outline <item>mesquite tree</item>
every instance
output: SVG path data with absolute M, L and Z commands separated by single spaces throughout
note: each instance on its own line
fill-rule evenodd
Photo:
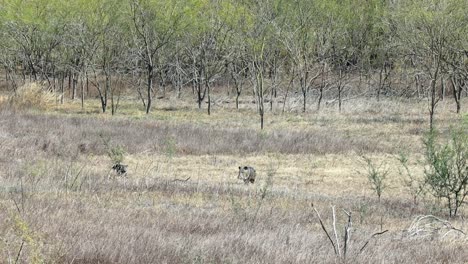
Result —
M 454 56 L 447 56 L 453 51 L 450 45 L 450 41 L 453 37 L 454 32 L 460 32 L 460 27 L 466 31 L 466 23 L 460 22 L 466 19 L 466 13 L 464 10 L 466 2 L 454 0 L 455 1 L 445 0 L 441 1 L 429 0 L 422 1 L 410 1 L 406 2 L 401 9 L 400 16 L 399 36 L 409 60 L 421 71 L 422 75 L 426 77 L 429 90 L 429 121 L 431 131 L 434 127 L 434 118 L 437 105 L 439 101 L 439 85 L 444 77 L 443 67 L 445 62 L 449 61 L 453 63 Z
M 135 42 L 135 46 L 138 47 L 138 54 L 141 60 L 142 64 L 146 71 L 147 76 L 146 99 L 146 113 L 148 114 L 151 108 L 153 95 L 152 93 L 156 67 L 160 50 L 171 41 L 180 24 L 180 21 L 183 15 L 184 10 L 179 10 L 176 1 L 150 0 L 133 0 L 130 5 L 133 28 L 132 34 Z

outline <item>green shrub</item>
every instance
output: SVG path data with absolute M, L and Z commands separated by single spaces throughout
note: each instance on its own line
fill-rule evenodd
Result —
M 424 172 L 425 181 L 431 194 L 436 198 L 446 200 L 446 205 L 450 216 L 456 216 L 459 208 L 463 204 L 464 200 L 468 194 L 468 171 L 467 167 L 468 151 L 468 134 L 464 126 L 462 128 L 452 130 L 450 137 L 446 143 L 441 143 L 437 132 L 433 131 L 428 134 L 424 140 L 426 165 Z
M 389 172 L 389 169 L 384 166 L 386 165 L 382 162 L 380 165 L 376 165 L 371 159 L 364 156 L 362 156 L 362 158 L 366 167 L 366 171 L 364 172 L 367 176 L 369 182 L 373 191 L 375 192 L 378 197 L 379 203 L 380 201 L 383 190 L 387 188 L 387 186 L 385 182 L 387 176 Z
M 408 164 L 408 154 L 401 152 L 397 158 L 401 165 L 401 168 L 398 169 L 398 171 L 403 180 L 404 185 L 407 189 L 413 200 L 413 203 L 416 204 L 418 197 L 423 196 L 426 190 L 425 185 L 424 179 L 419 174 L 419 177 L 413 173 L 411 171 Z
M 112 160 L 113 164 L 121 164 L 123 161 L 125 153 L 125 151 L 123 147 L 119 145 L 112 147 L 108 150 L 108 153 L 107 153 L 110 159 Z

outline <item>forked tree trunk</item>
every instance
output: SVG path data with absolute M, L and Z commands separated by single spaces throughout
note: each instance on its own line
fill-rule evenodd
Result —
M 263 67 L 258 62 L 254 62 L 255 74 L 255 81 L 256 81 L 254 89 L 254 95 L 256 98 L 258 110 L 260 116 L 260 120 L 261 130 L 263 130 L 264 126 L 264 111 L 263 88 Z

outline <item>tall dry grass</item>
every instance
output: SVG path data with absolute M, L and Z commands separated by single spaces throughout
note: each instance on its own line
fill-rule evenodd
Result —
M 271 188 L 263 199 L 261 187 L 246 187 L 242 184 L 181 183 L 155 179 L 145 183 L 129 179 L 105 180 L 96 172 L 88 170 L 78 177 L 78 184 L 72 188 L 63 175 L 63 165 L 51 165 L 42 182 L 36 184 L 26 175 L 22 185 L 12 178 L 2 180 L 2 186 L 11 181 L 15 185 L 0 194 L 4 214 L 0 216 L 0 229 L 2 236 L 0 255 L 6 260 L 16 258 L 19 252 L 21 262 L 76 263 L 329 263 L 343 262 L 334 253 L 309 205 L 311 201 L 318 207 L 330 231 L 332 220 L 328 203 L 341 204 L 337 209 L 345 208 L 357 213 L 360 209 L 352 204 L 365 202 L 357 198 L 350 199 L 311 195 L 299 199 L 290 192 L 284 192 Z M 392 208 L 392 214 L 387 214 L 380 204 L 370 202 L 371 212 L 367 213 L 365 221 L 360 222 L 356 213 L 346 262 L 361 263 L 389 262 L 394 263 L 464 263 L 467 257 L 466 240 L 458 237 L 428 237 L 422 238 L 406 236 L 403 229 L 395 228 L 395 221 L 411 222 L 410 216 L 399 207 Z M 379 231 L 383 215 L 383 228 L 391 230 L 380 237 L 370 240 L 372 234 Z M 341 231 L 344 218 L 338 213 L 338 227 Z M 359 250 L 369 240 L 369 244 L 363 252 Z M 20 246 L 26 240 L 21 251 Z
M 49 109 L 53 107 L 56 101 L 56 95 L 53 93 L 47 90 L 47 88 L 37 82 L 28 82 L 15 90 L 13 94 L 9 96 L 8 100 L 10 108 L 16 110 L 36 109 L 41 110 L 45 110 Z
M 296 127 L 280 126 L 276 129 L 263 132 L 238 124 L 228 127 L 200 122 L 145 119 L 138 120 L 128 117 L 87 116 L 20 112 L 3 110 L 0 114 L 0 263 L 56 263 L 383 263 L 465 263 L 468 256 L 466 236 L 443 229 L 428 236 L 409 235 L 408 231 L 417 215 L 434 214 L 441 218 L 447 218 L 434 201 L 422 201 L 417 204 L 400 192 L 401 185 L 396 184 L 383 193 L 381 203 L 372 194 L 369 187 L 355 175 L 352 157 L 362 153 L 385 158 L 397 152 L 403 144 L 414 154 L 421 150 L 416 144 L 419 134 L 405 136 L 408 131 L 420 127 L 422 122 L 403 113 L 317 116 L 312 123 L 306 115 L 287 122 L 302 124 Z M 337 233 L 341 235 L 346 218 L 341 209 L 352 211 L 353 227 L 346 261 L 336 256 L 311 207 L 311 202 L 319 210 L 328 230 L 333 229 L 330 205 L 337 205 Z M 104 140 L 123 147 L 127 153 L 124 161 L 131 165 L 128 177 L 113 177 Z M 235 180 L 239 162 L 253 162 L 258 169 L 258 183 L 247 186 Z M 468 224 L 465 218 L 449 219 L 455 228 L 467 231 Z M 383 235 L 370 239 L 373 234 L 383 230 L 390 230 Z M 389 175 L 389 181 L 398 182 L 394 175 Z M 378 129 L 384 126 L 392 129 L 385 131 Z M 364 251 L 359 250 L 369 241 Z
M 103 141 L 109 139 L 114 144 L 122 145 L 129 154 L 148 153 L 163 153 L 168 149 L 168 144 L 172 141 L 175 154 L 183 155 L 223 154 L 234 155 L 248 155 L 264 153 L 305 154 L 309 153 L 320 154 L 363 152 L 394 152 L 394 147 L 381 144 L 376 140 L 363 135 L 348 135 L 330 128 L 325 127 L 319 130 L 309 130 L 291 131 L 286 129 L 264 132 L 248 128 L 225 128 L 200 124 L 183 123 L 173 124 L 148 120 L 114 119 L 109 119 L 86 117 L 67 117 L 51 115 L 21 114 L 5 111 L 0 114 L 3 120 L 1 133 L 9 138 L 7 144 L 10 149 L 21 152 L 26 151 L 34 151 L 48 155 L 71 156 L 78 153 L 100 155 L 105 153 Z

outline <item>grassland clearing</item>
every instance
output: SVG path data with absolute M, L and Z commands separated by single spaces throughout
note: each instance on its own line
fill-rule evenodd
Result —
M 3 105 L 0 115 L 0 207 L 3 212 L 0 216 L 0 258 L 12 263 L 18 255 L 21 262 L 78 263 L 308 263 L 339 262 L 325 236 L 311 207 L 312 202 L 331 229 L 331 204 L 336 206 L 339 235 L 346 218 L 341 209 L 352 211 L 353 227 L 347 261 L 363 263 L 464 263 L 468 258 L 466 236 L 454 231 L 445 236 L 442 228 L 439 235 L 428 237 L 409 236 L 405 231 L 417 216 L 432 214 L 443 219 L 447 217 L 442 206 L 428 196 L 414 203 L 399 174 L 396 156 L 401 150 L 410 154 L 410 170 L 422 177 L 423 144 L 422 137 L 428 126 L 425 101 L 407 100 L 389 100 L 381 102 L 357 99 L 346 106 L 341 114 L 331 105 L 318 112 L 297 113 L 294 109 L 283 113 L 278 109 L 266 114 L 265 131 L 258 130 L 258 118 L 252 105 L 245 104 L 237 111 L 231 102 L 217 106 L 209 116 L 191 101 L 175 104 L 170 98 L 156 101 L 155 110 L 148 115 L 143 114 L 134 101 L 124 99 L 116 116 L 99 113 L 99 101 L 88 99 L 83 111 L 79 102 L 68 102 L 44 110 L 14 111 Z M 379 163 L 384 162 L 390 171 L 380 204 L 371 189 L 363 170 L 362 154 Z M 115 176 L 111 169 L 112 163 L 107 154 L 106 139 L 110 146 L 121 146 L 125 151 L 124 163 L 128 165 L 128 175 L 124 177 Z M 452 111 L 452 102 L 446 101 L 440 104 L 436 124 L 443 132 L 462 119 Z M 238 166 L 252 165 L 258 173 L 255 184 L 245 185 L 237 179 Z M 449 219 L 452 226 L 467 232 L 468 223 L 464 217 Z M 370 240 L 371 235 L 384 230 L 390 231 Z M 361 246 L 368 241 L 369 245 L 360 253 Z M 466 205 L 460 215 L 467 216 Z

